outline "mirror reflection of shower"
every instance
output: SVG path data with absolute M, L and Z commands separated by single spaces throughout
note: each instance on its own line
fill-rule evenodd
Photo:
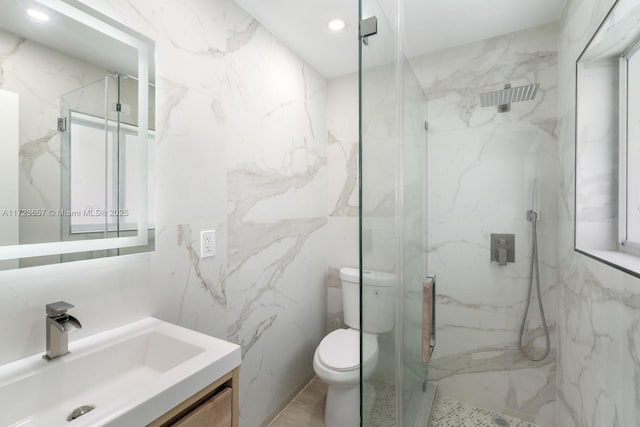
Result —
M 531 200 L 531 209 L 526 212 L 527 221 L 532 223 L 532 243 L 530 267 L 528 292 L 519 334 L 518 346 L 523 355 L 528 359 L 532 361 L 540 361 L 545 359 L 548 355 L 550 351 L 550 336 L 544 312 L 540 287 L 540 278 L 537 239 L 537 225 L 539 218 L 539 213 L 536 209 L 539 205 L 538 180 L 534 179 L 532 187 Z M 537 300 L 546 342 L 544 352 L 539 355 L 535 355 L 527 348 L 523 344 L 524 332 L 530 304 L 533 285 L 534 273 L 536 278 L 536 286 Z
M 138 110 L 138 78 L 121 73 L 110 73 L 101 79 L 63 95 L 61 99 L 61 148 L 62 178 L 61 205 L 70 212 L 81 214 L 65 216 L 62 221 L 61 240 L 73 240 L 106 237 L 124 237 L 136 234 L 139 202 L 139 181 L 143 172 L 148 178 L 148 188 L 153 188 L 154 175 L 155 121 L 155 87 L 151 83 L 149 87 L 149 122 L 146 172 L 140 169 L 141 160 L 139 147 Z M 153 229 L 154 199 L 150 191 L 147 204 L 149 228 Z

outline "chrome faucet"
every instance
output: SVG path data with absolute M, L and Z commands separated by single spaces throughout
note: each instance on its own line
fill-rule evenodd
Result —
M 74 317 L 68 314 L 67 311 L 75 306 L 63 301 L 57 302 L 46 305 L 46 354 L 42 357 L 49 361 L 62 357 L 70 353 L 68 349 L 68 332 L 82 328 L 81 323 Z

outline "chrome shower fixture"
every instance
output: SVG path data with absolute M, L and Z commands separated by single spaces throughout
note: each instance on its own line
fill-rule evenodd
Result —
M 504 89 L 480 94 L 481 107 L 498 106 L 498 112 L 509 112 L 511 103 L 533 100 L 536 96 L 539 85 L 540 84 L 536 83 L 534 84 L 520 86 L 512 88 L 510 84 L 505 85 Z
M 548 325 L 545 317 L 541 291 L 537 237 L 537 223 L 539 219 L 539 213 L 535 210 L 535 200 L 538 188 L 538 182 L 535 178 L 532 187 L 532 204 L 531 209 L 526 212 L 527 221 L 532 222 L 532 247 L 530 269 L 527 297 L 520 329 L 519 336 L 518 346 L 523 355 L 528 359 L 535 362 L 543 360 L 548 356 L 551 347 L 550 342 L 550 337 Z M 536 277 L 536 285 L 537 299 L 541 321 L 545 337 L 545 349 L 542 354 L 536 355 L 532 353 L 530 348 L 523 343 L 525 329 L 529 308 L 531 301 L 531 295 L 533 287 L 534 273 Z

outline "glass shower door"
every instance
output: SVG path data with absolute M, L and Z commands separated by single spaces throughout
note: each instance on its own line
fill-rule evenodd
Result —
M 377 17 L 377 33 L 361 42 L 360 69 L 360 211 L 361 321 L 361 356 L 374 353 L 377 345 L 377 363 L 372 373 L 361 358 L 361 426 L 397 426 L 398 393 L 396 388 L 398 357 L 396 349 L 399 340 L 396 308 L 399 289 L 397 277 L 397 233 L 395 209 L 399 131 L 397 72 L 395 65 L 396 47 L 393 29 L 376 0 L 361 0 L 361 18 Z M 395 277 L 384 308 L 395 321 L 390 331 L 377 334 L 377 341 L 363 339 L 367 323 L 378 315 L 374 296 L 363 290 L 363 273 L 368 271 L 386 272 Z
M 426 99 L 419 83 L 399 48 L 396 28 L 392 24 L 396 11 L 385 10 L 377 0 L 360 0 L 360 19 L 377 17 L 377 33 L 360 42 L 360 253 L 361 279 L 361 351 L 361 426 L 414 426 L 424 394 L 423 389 L 427 376 L 426 365 L 422 363 L 422 286 L 427 276 L 426 253 Z M 374 341 L 366 328 L 371 322 L 390 314 L 396 320 L 389 330 L 377 331 Z M 367 288 L 372 272 L 390 273 L 394 278 L 392 287 Z M 377 350 L 375 369 L 363 360 Z
M 399 220 L 402 225 L 401 249 L 401 315 L 403 341 L 400 346 L 402 375 L 401 380 L 403 394 L 402 398 L 403 426 L 413 427 L 419 417 L 429 416 L 420 411 L 426 397 L 427 366 L 423 362 L 422 354 L 423 336 L 423 285 L 428 275 L 427 264 L 427 147 L 426 98 L 417 78 L 406 59 L 402 58 L 402 141 L 401 188 L 401 205 L 398 212 Z M 419 422 L 420 426 L 427 422 Z

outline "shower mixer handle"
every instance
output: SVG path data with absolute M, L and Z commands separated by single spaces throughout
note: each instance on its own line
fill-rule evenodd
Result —
M 526 214 L 526 218 L 528 222 L 537 222 L 539 219 L 539 215 L 537 211 L 531 210 L 527 210 Z
M 491 233 L 490 260 L 492 262 L 497 262 L 501 266 L 505 266 L 509 263 L 515 263 L 515 234 L 505 234 Z
M 506 239 L 498 239 L 498 245 L 499 243 L 498 252 L 498 262 L 500 266 L 506 266 L 507 264 L 507 251 L 506 247 L 507 243 Z

